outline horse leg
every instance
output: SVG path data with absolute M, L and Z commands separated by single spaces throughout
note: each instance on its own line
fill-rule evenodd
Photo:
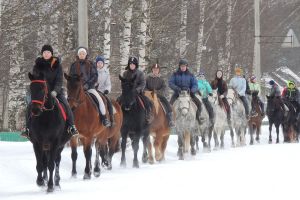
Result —
M 61 158 L 61 153 L 63 149 L 64 148 L 60 148 L 58 151 L 57 156 L 56 154 L 55 165 L 55 171 L 54 180 L 55 186 L 60 188 L 60 177 L 59 170 Z
M 70 142 L 71 150 L 72 167 L 72 171 L 71 173 L 72 177 L 76 177 L 77 173 L 76 166 L 77 156 L 78 158 L 77 148 L 78 144 L 76 143 L 78 143 L 77 138 L 71 138 Z
M 222 129 L 220 137 L 221 145 L 221 149 L 224 149 L 224 139 L 225 131 L 223 130 Z
M 274 126 L 276 127 L 276 135 L 277 133 L 276 142 L 278 145 L 279 141 L 279 125 Z
M 231 126 L 230 125 L 230 129 L 231 143 L 231 147 L 235 147 L 236 146 L 234 140 L 234 132 Z
M 139 168 L 139 164 L 137 154 L 138 154 L 139 146 L 140 135 L 134 135 L 133 138 L 132 143 L 132 147 L 134 152 L 133 167 L 134 168 Z M 137 134 L 139 133 L 134 133 Z
M 145 163 L 148 161 L 148 155 L 147 148 L 150 142 L 150 136 L 143 136 L 143 149 L 142 162 Z
M 128 134 L 126 130 L 121 130 L 122 135 L 121 142 L 121 148 L 122 152 L 121 161 L 120 165 L 123 167 L 126 167 L 126 158 L 125 153 L 127 142 L 127 134 Z
M 273 143 L 272 142 L 272 134 L 271 136 L 272 129 L 272 125 L 273 125 L 270 121 L 269 126 L 269 144 Z
M 211 141 L 213 133 L 214 132 L 216 131 L 211 131 L 213 132 L 209 132 L 208 137 L 208 141 L 207 152 L 210 152 L 211 150 Z
M 199 136 L 195 136 L 195 138 L 196 150 L 199 151 Z M 205 139 L 204 137 L 204 141 L 205 143 Z M 203 142 L 203 141 L 202 140 L 202 142 Z
M 195 142 L 195 138 L 196 136 L 192 133 L 191 132 L 190 139 L 191 137 L 190 141 L 191 151 L 191 155 L 196 155 Z
M 162 156 L 162 148 L 163 136 L 161 136 L 165 133 L 161 132 L 158 132 L 156 135 L 154 142 L 155 156 L 156 161 L 157 161 L 161 160 Z
M 95 149 L 96 153 L 95 157 L 94 168 L 93 173 L 95 177 L 99 177 L 101 173 L 100 164 L 100 150 L 101 152 L 100 147 L 100 145 L 97 140 L 95 143 Z
M 253 145 L 254 144 L 254 140 L 253 136 L 254 132 L 254 125 L 250 124 L 249 123 L 249 127 L 250 139 L 250 145 Z
M 92 152 L 91 143 L 91 139 L 88 140 L 90 141 L 85 141 L 84 144 L 84 153 L 86 160 L 86 165 L 85 167 L 83 179 L 91 179 L 91 162 Z
M 52 192 L 54 191 L 53 174 L 55 163 L 55 162 L 54 158 L 57 153 L 55 149 L 55 147 L 52 147 L 54 148 L 49 151 L 51 152 L 47 152 L 49 155 L 48 166 L 49 172 L 49 176 L 47 192 Z
M 215 131 L 213 135 L 215 144 L 214 150 L 218 150 L 219 148 L 219 143 L 217 131 L 216 133 Z
M 184 140 L 183 136 L 183 132 L 180 132 L 178 136 L 178 150 L 177 154 L 179 158 L 179 160 L 184 160 L 183 151 L 183 142 L 184 144 L 183 138 Z
M 257 143 L 260 143 L 260 137 L 259 136 L 261 132 L 261 124 L 258 124 L 256 128 L 256 138 L 255 139 Z
M 36 168 L 38 175 L 36 181 L 37 185 L 40 186 L 44 186 L 45 184 L 45 182 L 43 178 L 42 173 L 44 168 L 43 163 L 43 153 L 41 147 L 40 148 L 38 144 L 33 144 L 34 151 L 35 153 L 36 159 L 37 165 L 36 163 Z
M 161 147 L 161 155 L 162 155 L 160 159 L 157 161 L 161 161 L 160 162 L 164 160 L 165 158 L 165 151 L 167 146 L 167 142 L 169 138 L 169 135 L 167 135 L 163 137 Z
M 150 164 L 154 164 L 153 150 L 152 146 L 151 137 L 148 141 L 147 150 L 148 148 L 148 161 Z M 152 139 L 156 140 L 156 138 L 154 138 Z

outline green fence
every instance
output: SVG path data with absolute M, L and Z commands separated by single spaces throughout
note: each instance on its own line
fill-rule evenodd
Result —
M 22 142 L 29 141 L 25 138 L 20 136 L 20 132 L 0 132 L 0 141 L 16 142 Z

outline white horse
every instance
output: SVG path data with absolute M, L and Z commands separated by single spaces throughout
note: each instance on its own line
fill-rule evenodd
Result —
M 232 89 L 228 89 L 227 98 L 228 101 L 232 110 L 232 125 L 235 130 L 236 136 L 236 145 L 238 146 L 242 146 L 246 145 L 245 137 L 246 133 L 247 127 L 248 122 L 246 116 L 245 109 L 242 102 L 239 98 L 237 93 Z M 232 135 L 232 140 L 234 143 L 234 139 Z
M 227 117 L 226 113 L 225 108 L 221 99 L 219 99 L 219 97 L 217 93 L 217 90 L 213 90 L 213 95 L 211 99 L 210 97 L 210 101 L 214 110 L 215 114 L 215 122 L 213 128 L 213 133 L 215 145 L 214 150 L 218 149 L 219 147 L 224 148 L 224 141 L 225 129 L 227 125 Z M 208 146 L 210 151 L 211 146 L 210 144 L 212 136 L 212 133 L 210 133 L 209 136 L 209 141 Z M 220 138 L 221 145 L 219 142 L 219 139 L 217 138 Z
M 192 100 L 189 93 L 186 91 L 182 91 L 177 99 L 174 104 L 175 114 L 176 114 L 175 127 L 176 134 L 178 135 L 178 155 L 180 160 L 184 160 L 184 152 L 187 152 L 189 146 L 188 142 L 190 143 L 191 149 L 191 154 L 194 155 L 196 154 L 195 143 L 195 134 L 197 131 L 196 112 L 197 108 L 193 101 Z

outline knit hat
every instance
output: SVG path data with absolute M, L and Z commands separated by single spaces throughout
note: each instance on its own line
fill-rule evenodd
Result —
M 179 62 L 179 66 L 184 65 L 188 66 L 188 61 L 185 59 L 181 59 Z
M 253 74 L 250 78 L 251 81 L 255 80 L 256 78 L 255 74 L 254 76 Z
M 44 51 L 50 51 L 53 56 L 53 49 L 51 45 L 46 44 L 46 45 L 43 46 L 41 52 L 42 55 Z
M 288 88 L 295 88 L 295 82 L 293 81 L 288 81 L 287 84 Z
M 80 52 L 85 52 L 83 53 L 87 54 L 87 50 L 84 48 L 82 47 L 78 49 L 77 54 L 78 56 Z
M 274 80 L 270 80 L 269 83 L 272 87 L 275 83 L 275 81 Z
M 126 68 L 125 69 L 125 70 L 129 69 L 129 65 L 131 64 L 135 64 L 136 66 L 136 70 L 138 68 L 139 62 L 138 64 L 138 59 L 136 57 L 132 56 L 130 58 L 129 56 L 128 63 L 128 64 Z
M 104 57 L 100 56 L 97 56 L 96 59 L 96 65 L 100 60 L 104 65 L 105 61 Z
M 205 72 L 204 71 L 200 71 L 198 75 L 199 76 L 205 76 Z

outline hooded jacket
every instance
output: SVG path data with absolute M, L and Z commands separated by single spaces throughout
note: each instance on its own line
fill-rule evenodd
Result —
M 97 68 L 98 78 L 97 82 L 98 86 L 97 89 L 101 92 L 103 93 L 105 90 L 108 90 L 108 92 L 111 92 L 111 82 L 109 70 L 105 65 L 102 69 Z
M 180 70 L 180 68 L 178 68 L 178 70 L 175 72 L 173 74 L 170 78 L 169 81 L 169 86 L 173 91 L 178 92 L 181 90 L 187 90 L 189 89 L 192 93 L 196 93 L 198 90 L 198 85 L 197 80 L 195 77 L 188 69 L 184 72 Z

